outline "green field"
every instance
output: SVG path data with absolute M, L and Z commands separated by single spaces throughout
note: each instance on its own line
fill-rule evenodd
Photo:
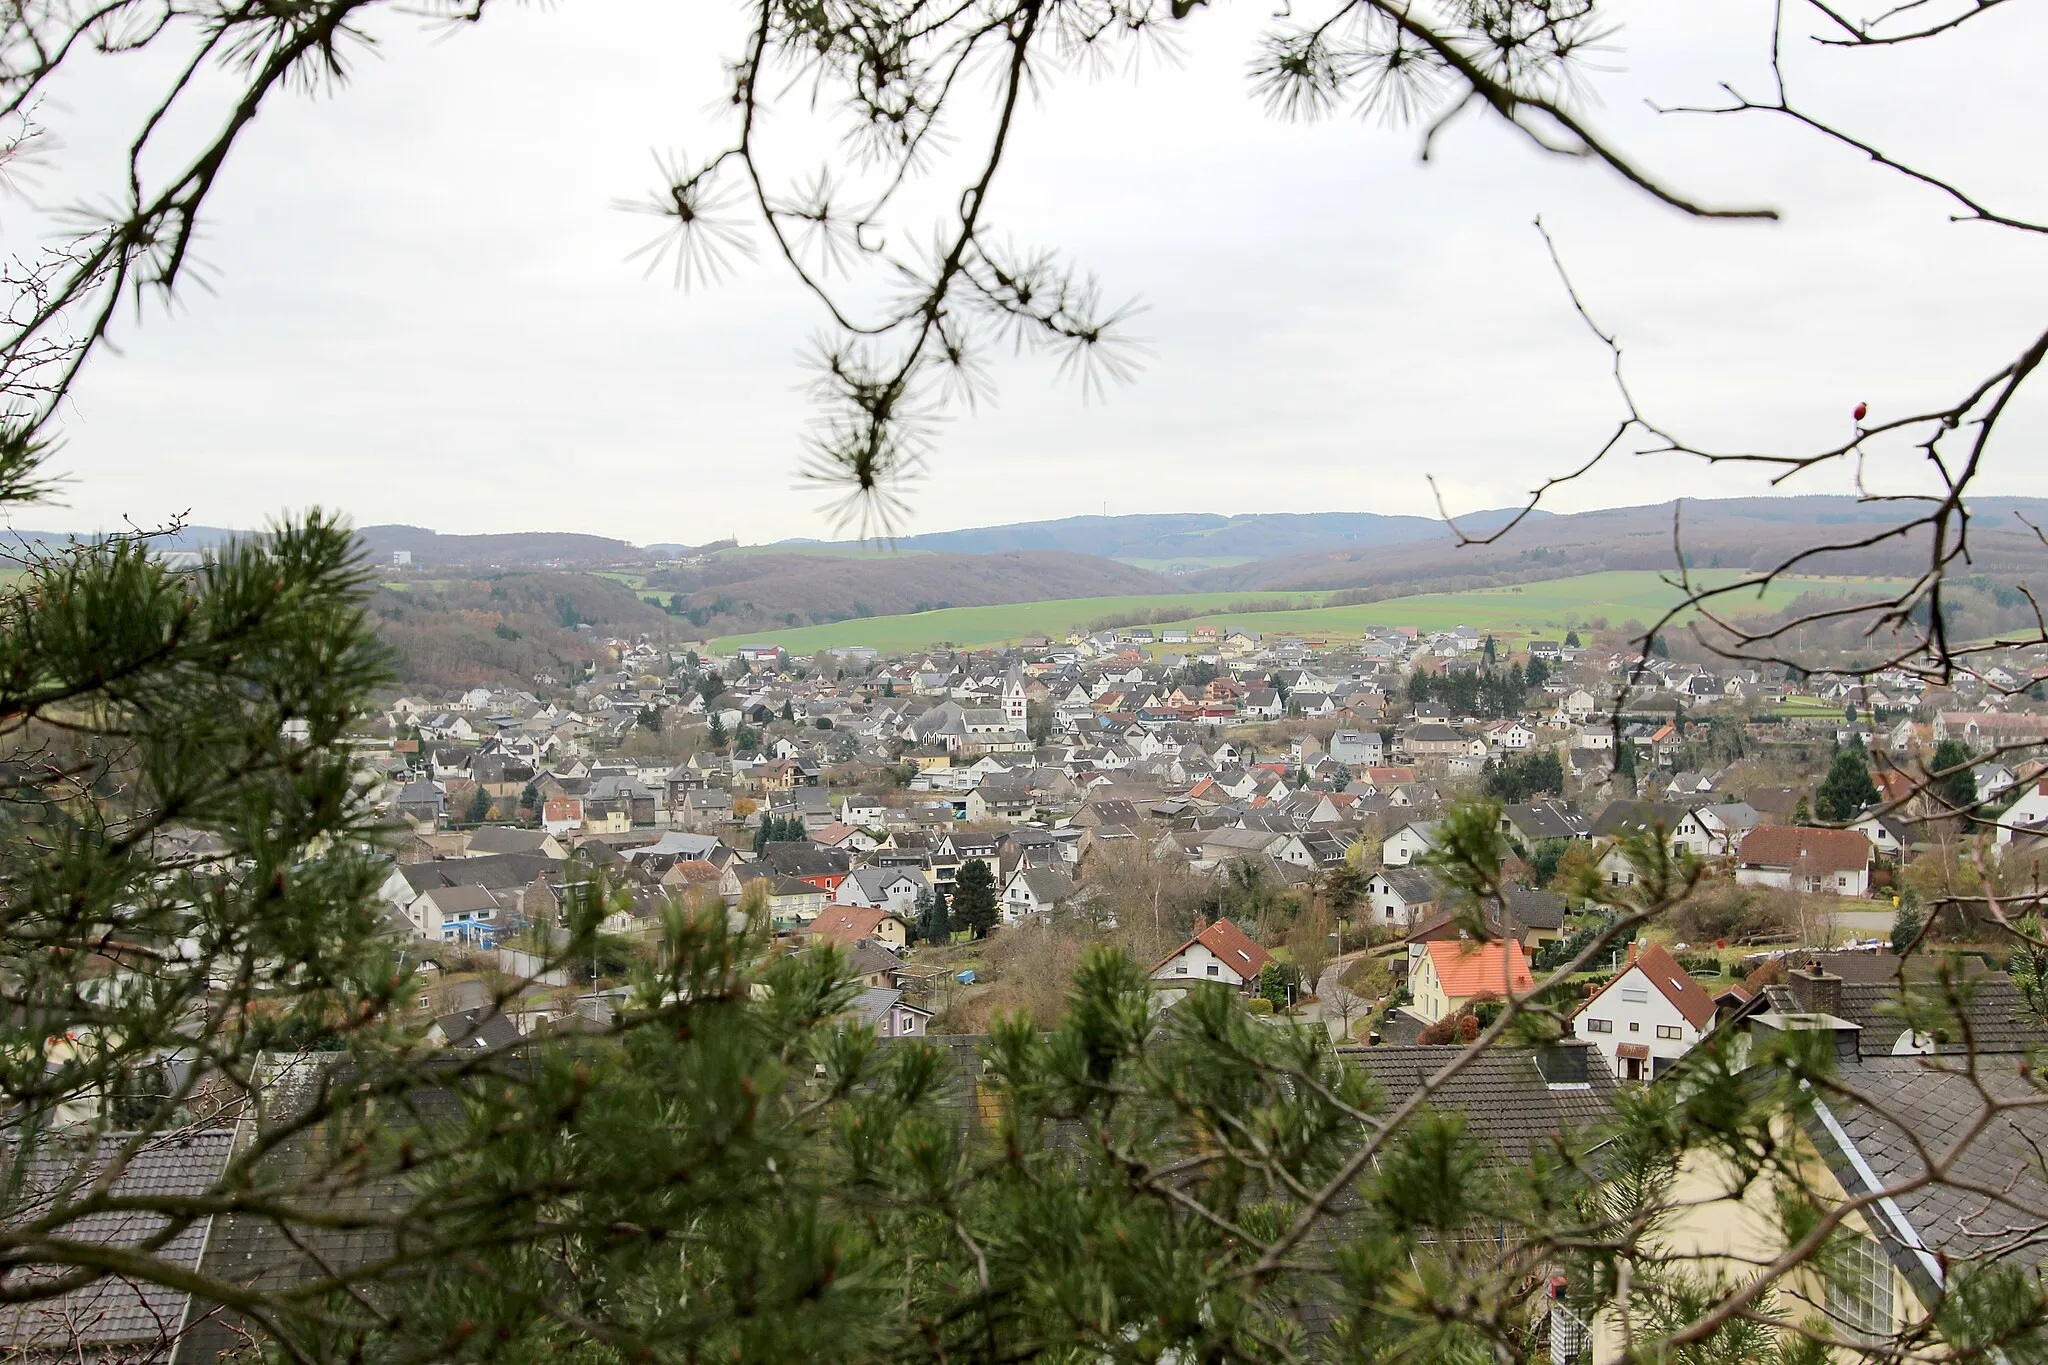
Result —
M 1488 631 L 1512 641 L 1540 634 L 1559 635 L 1568 627 L 1604 624 L 1618 628 L 1631 620 L 1647 625 L 1680 600 L 1681 595 L 1653 571 L 1613 571 L 1498 588 L 1408 596 L 1360 605 L 1252 615 L 1230 623 L 1267 635 L 1355 636 L 1369 626 L 1412 626 L 1426 632 L 1462 625 Z M 1806 593 L 1851 596 L 1897 590 L 1893 580 L 1785 578 L 1758 599 L 1725 599 L 1716 610 L 1732 616 L 1777 611 Z M 1737 581 L 1743 576 L 1738 571 L 1699 571 L 1694 582 L 1706 586 Z
M 877 617 L 803 628 L 763 631 L 709 641 L 708 648 L 723 654 L 742 644 L 776 643 L 798 656 L 837 646 L 866 645 L 886 653 L 909 652 L 946 642 L 963 647 L 991 645 L 1041 633 L 1057 639 L 1094 619 L 1154 609 L 1185 609 L 1191 616 L 1170 624 L 1235 626 L 1269 635 L 1355 637 L 1369 626 L 1412 626 L 1425 631 L 1468 625 L 1513 640 L 1537 634 L 1561 635 L 1568 626 L 1648 624 L 1679 599 L 1679 594 L 1652 571 L 1617 571 L 1466 592 L 1422 594 L 1361 605 L 1226 615 L 1202 615 L 1250 599 L 1322 599 L 1319 593 L 1218 593 L 1077 599 Z M 1776 611 L 1804 593 L 1865 596 L 1896 590 L 1897 580 L 1787 577 L 1758 599 L 1722 601 L 1719 609 L 1731 615 Z M 1707 585 L 1738 580 L 1738 571 L 1697 571 L 1694 581 Z
M 1176 595 L 1134 595 L 1071 599 L 984 607 L 948 608 L 921 613 L 874 617 L 796 629 L 772 629 L 711 640 L 706 647 L 721 654 L 743 644 L 774 643 L 799 656 L 838 646 L 866 645 L 886 653 L 909 652 L 947 642 L 964 648 L 1000 643 L 1039 633 L 1061 640 L 1069 631 L 1099 619 L 1164 608 L 1200 610 L 1225 608 L 1235 603 L 1255 600 L 1320 601 L 1326 594 L 1232 592 Z

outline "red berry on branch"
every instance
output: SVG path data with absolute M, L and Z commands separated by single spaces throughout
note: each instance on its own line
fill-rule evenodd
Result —
M 1853 413 L 1853 419 L 1858 422 L 1863 421 L 1866 416 L 1868 411 L 1868 407 L 1867 403 L 1859 402 L 1856 406 Z

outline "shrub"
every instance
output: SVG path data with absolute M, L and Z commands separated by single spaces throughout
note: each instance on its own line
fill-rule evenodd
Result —
M 1272 1001 L 1263 996 L 1254 996 L 1246 1002 L 1247 1013 L 1257 1016 L 1271 1016 L 1276 1012 Z
M 1671 921 L 1672 931 L 1681 938 L 1693 941 L 1738 940 L 1796 932 L 1800 924 L 1797 897 L 1792 893 L 1776 889 L 1747 886 L 1724 880 L 1702 884 L 1674 911 Z

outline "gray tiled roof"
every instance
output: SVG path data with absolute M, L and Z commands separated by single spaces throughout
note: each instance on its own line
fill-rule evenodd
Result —
M 1830 1098 L 1830 1108 L 1876 1178 L 1888 1185 L 1925 1174 L 1916 1141 L 1935 1154 L 1946 1154 L 1985 1108 L 1978 1084 L 1998 1099 L 2040 1099 L 2040 1087 L 2022 1075 L 2023 1058 L 2009 1055 L 1981 1057 L 1968 1069 L 1958 1058 L 1877 1056 L 1841 1068 L 1841 1080 L 1884 1111 Z M 2048 1194 L 2038 1156 L 2048 1140 L 2048 1114 L 2039 1109 L 2013 1109 L 2001 1115 L 1955 1159 L 1951 1178 L 1975 1189 L 1933 1184 L 1898 1195 L 1897 1202 L 1914 1231 L 1926 1245 L 1951 1261 L 2004 1256 L 2030 1267 L 2048 1260 L 2048 1248 L 2038 1238 L 2014 1234 L 2014 1229 L 2037 1225 Z M 1836 1153 L 1830 1159 L 1852 1190 L 1857 1176 L 1841 1169 Z M 1831 1149 L 1828 1135 L 1808 1127 L 1825 1154 Z
M 2012 1053 L 2048 1046 L 2048 1024 L 2030 1010 L 2009 975 L 1988 973 L 1956 985 L 1956 1009 L 1947 1008 L 1941 988 L 1929 983 L 1915 983 L 1916 997 L 1935 1003 L 1945 1016 L 1961 1014 L 1955 1028 L 1935 1030 L 1935 1043 L 1941 1052 L 1963 1052 L 1966 1024 L 1968 1043 L 1981 1053 Z M 1840 989 L 1840 1007 L 1835 1013 L 1863 1029 L 1861 1045 L 1866 1055 L 1889 1054 L 1906 1027 L 1900 1017 L 1903 999 L 1897 980 L 1870 982 L 1844 981 Z
M 52 1299 L 22 1304 L 0 1312 L 0 1338 L 9 1350 L 69 1354 L 77 1347 L 122 1347 L 121 1356 L 133 1359 L 161 1358 L 187 1323 L 189 1295 L 157 1284 L 107 1276 Z M 195 1196 L 210 1190 L 223 1172 L 235 1143 L 235 1128 L 195 1129 L 152 1139 L 137 1152 L 111 1188 L 113 1196 Z M 103 1137 L 90 1152 L 60 1147 L 52 1140 L 29 1159 L 10 1213 L 18 1220 L 47 1216 L 66 1184 L 87 1183 L 133 1138 L 117 1134 Z M 53 1232 L 61 1240 L 100 1245 L 135 1246 L 165 1228 L 166 1220 L 156 1213 L 127 1212 L 84 1213 Z M 157 1259 L 186 1272 L 197 1270 L 213 1220 L 195 1219 L 155 1253 Z M 32 1267 L 10 1272 L 8 1282 L 18 1286 L 61 1270 Z
M 1595 1048 L 1580 1049 L 1586 1058 L 1587 1080 L 1582 1088 L 1556 1088 L 1545 1078 L 1533 1048 L 1490 1048 L 1437 1093 L 1435 1108 L 1463 1112 L 1470 1131 L 1508 1159 L 1519 1160 L 1557 1136 L 1575 1136 L 1580 1146 L 1590 1146 L 1598 1128 L 1611 1119 L 1616 1086 L 1611 1070 Z M 1459 1053 L 1451 1046 L 1384 1046 L 1339 1049 L 1343 1062 L 1366 1069 L 1386 1092 L 1388 1107 L 1398 1106 Z

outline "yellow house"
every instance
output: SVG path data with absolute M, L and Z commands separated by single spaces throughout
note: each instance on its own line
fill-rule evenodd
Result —
M 1502 997 L 1510 991 L 1519 994 L 1530 990 L 1534 984 L 1527 957 L 1518 941 L 1480 943 L 1465 939 L 1427 942 L 1411 961 L 1409 982 L 1415 1014 L 1432 1023 L 1458 1013 L 1465 1005 L 1482 996 Z
M 1870 1350 L 1898 1333 L 1934 1331 L 1931 1315 L 1957 1277 L 2002 1258 L 2037 1271 L 2044 1252 L 2029 1239 L 2003 1235 L 2014 1226 L 2037 1222 L 2048 1188 L 2037 1154 L 2048 1141 L 2048 1117 L 2034 1106 L 1993 1112 L 2012 1100 L 2040 1100 L 2021 1048 L 2041 1037 L 2016 1037 L 2012 1028 L 1973 1030 L 1980 1046 L 1969 1067 L 1934 1055 L 1865 1051 L 1861 1027 L 1838 1015 L 1765 1011 L 1747 1021 L 1752 1051 L 1771 1034 L 1823 1031 L 1834 1049 L 1841 1092 L 1807 1089 L 1775 1125 L 1792 1174 L 1768 1173 L 1747 1181 L 1717 1152 L 1693 1151 L 1681 1164 L 1670 1197 L 1674 1210 L 1662 1232 L 1662 1253 L 1686 1258 L 1698 1276 L 1742 1285 L 1787 1249 L 1778 1206 L 1793 1178 L 1826 1209 L 1865 1200 L 1845 1215 L 1825 1255 L 1811 1258 L 1772 1286 L 1780 1319 L 1822 1322 L 1842 1361 L 1870 1359 Z M 1629 1353 L 1619 1314 L 1608 1310 L 1591 1325 L 1592 1361 L 1621 1360 Z M 1949 1158 L 1952 1184 L 1927 1183 L 1921 1150 Z M 2005 1013 L 1995 989 L 1968 1010 Z M 1931 1358 L 1923 1340 L 1913 1358 Z

